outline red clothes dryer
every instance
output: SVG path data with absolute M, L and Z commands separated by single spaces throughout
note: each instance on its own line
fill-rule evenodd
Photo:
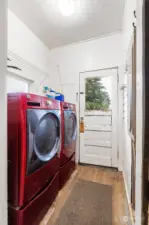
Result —
M 61 141 L 61 135 L 60 130 L 61 118 L 60 103 L 55 100 L 51 100 L 45 97 L 22 93 L 16 93 L 12 94 L 8 94 L 8 193 L 9 215 L 9 225 L 34 225 L 38 224 L 57 195 L 59 188 L 60 151 Z
M 62 132 L 62 143 L 60 157 L 60 187 L 64 187 L 63 186 L 75 168 L 75 154 L 76 148 L 77 130 L 77 126 L 76 109 L 75 105 L 70 103 L 62 102 L 61 103 L 61 107 L 62 115 L 61 113 L 62 118 L 62 122 L 61 126 Z

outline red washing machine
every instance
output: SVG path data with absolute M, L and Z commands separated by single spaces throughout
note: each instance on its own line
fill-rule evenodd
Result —
M 61 126 L 62 132 L 62 143 L 60 157 L 60 188 L 62 188 L 65 183 L 68 179 L 71 174 L 75 168 L 75 153 L 76 149 L 77 131 L 77 126 L 76 109 L 75 105 L 70 103 L 62 102 L 61 103 L 61 107 L 62 115 L 61 113 L 62 118 L 62 122 Z
M 35 225 L 39 223 L 54 200 L 57 195 L 59 188 L 60 150 L 61 142 L 61 135 L 60 131 L 61 117 L 60 103 L 58 101 L 35 95 L 23 93 L 14 93 L 12 94 L 8 94 L 8 188 L 9 222 L 10 225 Z

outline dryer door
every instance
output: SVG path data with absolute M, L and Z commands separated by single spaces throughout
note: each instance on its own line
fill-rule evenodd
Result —
M 60 128 L 59 111 L 39 110 L 35 110 L 29 109 L 27 112 L 27 117 L 28 137 L 28 157 L 27 174 L 31 174 L 49 161 L 59 152 L 60 148 Z
M 65 137 L 65 147 L 68 148 L 70 147 L 71 148 L 72 143 L 75 142 L 76 142 L 77 134 L 77 123 L 76 114 L 72 111 L 64 111 L 64 122 L 65 120 L 64 124 L 65 132 L 64 131 Z

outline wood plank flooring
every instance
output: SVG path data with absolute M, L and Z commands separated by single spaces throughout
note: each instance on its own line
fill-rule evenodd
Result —
M 102 168 L 91 166 L 81 166 L 79 165 L 76 170 L 72 175 L 68 182 L 60 192 L 57 198 L 43 220 L 40 224 L 41 225 L 54 225 L 54 224 L 56 220 L 59 215 L 60 211 L 71 193 L 71 191 L 73 188 L 78 179 L 83 179 L 89 181 L 97 182 L 98 183 L 107 185 L 111 185 L 113 190 L 112 201 L 113 221 L 113 225 L 127 224 L 131 224 L 131 221 L 128 222 L 126 217 L 124 217 L 129 215 L 128 205 L 127 203 L 124 185 L 122 173 L 106 168 Z

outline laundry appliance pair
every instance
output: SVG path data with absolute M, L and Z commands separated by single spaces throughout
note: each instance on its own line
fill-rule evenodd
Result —
M 68 178 L 70 173 L 75 167 L 75 145 L 70 143 L 70 123 L 73 128 L 69 107 L 66 109 L 69 115 L 66 119 L 70 120 L 69 126 L 65 125 L 65 104 L 58 101 L 44 97 L 31 94 L 21 93 L 15 93 L 11 94 L 8 94 L 8 203 L 9 225 L 38 225 L 56 197 L 60 188 Z M 72 136 L 72 143 L 74 143 L 74 135 L 76 139 L 76 129 L 74 129 Z M 73 154 L 68 154 L 70 151 L 70 146 L 73 147 Z M 73 105 L 69 104 L 73 109 L 75 109 Z M 64 104 L 64 110 L 62 110 L 62 105 Z M 67 138 L 64 134 L 68 134 Z

